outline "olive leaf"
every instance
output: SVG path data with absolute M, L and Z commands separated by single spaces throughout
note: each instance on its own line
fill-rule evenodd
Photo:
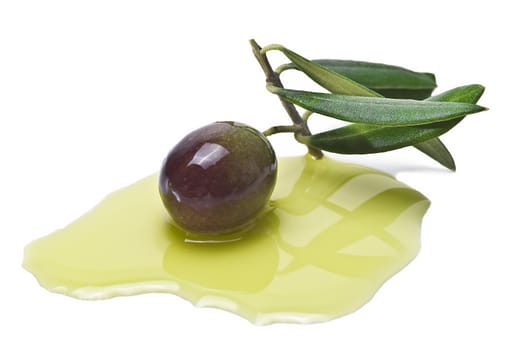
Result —
M 456 165 L 454 160 L 450 152 L 440 139 L 436 137 L 425 141 L 412 146 L 421 151 L 421 152 L 435 160 L 442 165 L 451 170 L 454 171 L 456 170 Z
M 356 82 L 350 74 L 354 73 L 343 67 L 351 65 L 350 61 L 330 60 L 312 61 L 280 45 L 271 45 L 268 50 L 280 50 L 293 62 L 289 65 L 300 70 L 321 86 L 334 93 L 362 96 L 371 96 L 382 97 L 381 93 L 393 98 L 421 98 L 430 94 L 436 85 L 434 75 L 430 73 L 418 73 L 418 83 L 414 82 L 412 76 L 417 74 L 408 74 L 407 70 L 389 66 L 388 71 L 390 75 L 395 72 L 394 76 L 384 77 L 384 74 L 376 74 L 371 63 L 361 63 L 359 68 L 367 67 L 366 74 L 360 74 L 359 78 L 366 81 Z M 455 165 L 450 153 L 439 139 L 426 145 L 422 143 L 414 146 L 419 150 L 443 165 L 455 170 Z M 415 91 L 416 96 L 408 89 L 404 89 L 408 85 L 428 88 L 423 92 Z M 375 91 L 369 85 L 374 85 L 382 88 L 389 87 L 388 89 Z M 402 89 L 392 89 L 391 87 L 402 87 Z M 286 64 L 279 71 L 286 69 Z M 398 80 L 404 82 L 399 86 Z M 388 80 L 387 84 L 382 80 Z M 406 78 L 407 74 L 411 77 Z
M 270 91 L 277 94 L 290 102 L 313 112 L 349 122 L 393 126 L 405 126 L 426 124 L 450 120 L 463 115 L 476 113 L 485 110 L 485 108 L 474 104 L 459 102 L 453 102 L 421 101 L 401 99 L 393 99 L 378 97 L 370 97 L 352 96 L 337 94 L 331 94 L 285 89 L 269 86 Z
M 357 96 L 380 96 L 380 94 L 359 83 L 309 60 L 293 51 L 286 48 L 280 45 L 270 45 L 268 50 L 279 50 L 304 73 L 321 86 L 333 93 Z
M 449 169 L 455 171 L 456 167 L 455 162 L 451 154 L 443 143 L 439 138 L 435 138 L 414 145 L 415 148 L 432 158 Z M 476 103 L 480 98 L 484 91 L 484 87 L 480 85 L 469 85 L 450 90 L 438 95 L 428 98 L 428 100 L 437 101 L 461 102 Z
M 326 151 L 345 154 L 363 154 L 384 152 L 412 145 L 414 143 L 420 143 L 443 134 L 448 131 L 458 123 L 461 119 L 430 124 L 398 127 L 383 127 L 375 125 L 363 124 L 352 124 L 347 126 L 311 136 L 299 138 L 305 143 Z
M 319 59 L 310 61 L 356 82 L 376 92 L 385 97 L 394 98 L 416 99 L 420 100 L 429 97 L 437 86 L 434 74 L 417 72 L 398 66 L 368 62 L 349 60 L 323 59 Z M 289 69 L 295 69 L 302 70 L 294 63 L 279 66 L 279 72 Z
M 430 95 L 436 85 L 434 74 L 414 72 L 400 67 L 373 63 L 342 60 L 309 60 L 298 54 L 280 45 L 270 45 L 263 51 L 279 50 L 293 62 L 279 67 L 277 71 L 281 73 L 285 69 L 298 69 L 307 75 L 321 86 L 334 93 L 362 96 L 373 96 L 378 97 L 383 96 L 391 98 L 404 98 L 421 99 Z M 449 169 L 455 170 L 455 163 L 450 153 L 441 140 L 436 138 L 427 140 L 413 146 Z
M 383 152 L 427 141 L 445 133 L 451 129 L 461 121 L 466 113 L 457 118 L 439 122 L 421 125 L 384 127 L 384 126 L 364 124 L 354 124 L 310 136 L 300 136 L 300 141 L 326 151 L 348 154 L 362 154 Z M 453 103 L 460 102 L 475 103 L 481 96 L 484 90 L 483 86 L 475 84 L 459 87 L 430 98 L 434 101 L 442 101 L 442 103 Z M 453 160 L 443 160 L 444 165 L 452 168 Z M 427 145 L 421 147 L 423 152 L 424 147 L 430 147 L 432 142 Z
M 473 103 L 473 104 L 477 103 L 483 94 L 485 89 L 485 87 L 479 84 L 471 84 L 448 90 L 437 95 L 432 96 L 425 100 L 430 101 L 454 102 Z

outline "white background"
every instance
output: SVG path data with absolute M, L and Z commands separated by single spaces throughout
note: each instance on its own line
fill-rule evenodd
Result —
M 38 348 L 43 349 L 155 349 L 193 347 L 260 349 L 292 348 L 413 349 L 523 349 L 522 257 L 521 198 L 523 194 L 518 167 L 521 160 L 521 90 L 520 11 L 509 1 L 434 2 L 410 1 L 243 1 L 5 1 L 0 4 L 0 349 Z M 458 171 L 452 174 L 411 148 L 374 156 L 348 157 L 344 159 L 389 171 L 433 201 L 423 224 L 421 253 L 410 265 L 384 285 L 371 302 L 355 313 L 324 324 L 255 326 L 237 316 L 218 310 L 197 308 L 175 296 L 152 294 L 90 303 L 47 292 L 21 266 L 24 245 L 63 226 L 84 213 L 108 193 L 156 171 L 167 151 L 190 130 L 216 120 L 239 120 L 260 129 L 287 122 L 276 98 L 265 91 L 263 76 L 249 49 L 249 38 L 256 38 L 260 44 L 281 43 L 311 58 L 344 58 L 382 62 L 437 73 L 439 92 L 460 85 L 479 82 L 488 88 L 480 103 L 491 110 L 471 117 L 442 138 L 456 157 Z M 301 154 L 304 149 L 285 134 L 273 138 L 278 155 Z M 270 59 L 283 61 L 276 52 Z

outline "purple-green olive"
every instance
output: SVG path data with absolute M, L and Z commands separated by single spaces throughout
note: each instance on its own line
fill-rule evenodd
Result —
M 159 180 L 159 190 L 164 205 L 176 224 L 183 229 L 192 233 L 208 235 L 218 235 L 234 232 L 247 226 L 261 213 L 268 203 L 276 182 L 277 161 L 273 148 L 264 135 L 252 127 L 237 122 L 216 122 L 193 131 L 184 138 L 170 151 L 161 168 Z

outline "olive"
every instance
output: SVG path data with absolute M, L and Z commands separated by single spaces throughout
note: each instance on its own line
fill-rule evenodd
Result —
M 240 123 L 227 121 L 213 123 L 195 130 L 182 139 L 169 153 L 163 163 L 159 178 L 159 192 L 165 207 L 176 224 L 184 230 L 194 233 L 214 236 L 240 230 L 249 225 L 266 206 L 274 188 L 276 180 L 277 160 L 272 146 L 263 134 L 251 127 Z

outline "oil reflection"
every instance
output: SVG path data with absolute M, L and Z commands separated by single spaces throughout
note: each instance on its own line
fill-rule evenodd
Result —
M 164 269 L 178 279 L 210 289 L 249 292 L 254 292 L 262 289 L 271 282 L 275 275 L 278 261 L 278 254 L 277 245 L 274 236 L 278 231 L 278 221 L 273 212 L 268 212 L 239 239 L 235 239 L 210 243 L 187 240 L 185 234 L 170 226 L 173 239 L 164 256 Z
M 292 297 L 284 294 L 311 287 L 319 273 L 337 279 L 344 279 L 343 283 L 351 279 L 366 279 L 376 284 L 376 288 L 415 256 L 419 248 L 419 226 L 430 202 L 421 194 L 396 180 L 390 175 L 353 164 L 343 163 L 328 159 L 318 161 L 306 156 L 286 159 L 280 162 L 279 176 L 270 210 L 239 240 L 216 244 L 187 243 L 182 233 L 171 227 L 171 243 L 165 253 L 163 263 L 164 269 L 176 279 L 215 293 L 233 292 L 254 293 L 264 290 L 272 295 L 274 304 L 279 304 L 277 299 Z

